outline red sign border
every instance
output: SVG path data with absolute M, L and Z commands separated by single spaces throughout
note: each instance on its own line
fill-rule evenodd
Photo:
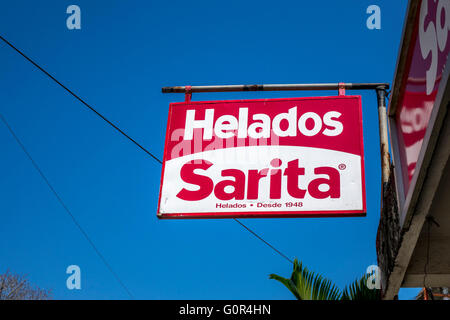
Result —
M 361 96 L 355 95 L 343 95 L 341 96 L 307 97 L 285 98 L 259 99 L 216 100 L 212 101 L 200 101 L 180 102 L 170 103 L 169 107 L 169 111 L 166 129 L 166 135 L 164 149 L 160 187 L 157 211 L 157 217 L 160 219 L 213 219 L 236 218 L 315 218 L 319 217 L 323 218 L 330 217 L 365 217 L 367 212 L 366 199 L 365 172 L 362 112 Z M 360 210 L 338 210 L 316 211 L 281 211 L 259 212 L 246 212 L 242 213 L 236 212 L 218 212 L 170 213 L 160 213 L 161 197 L 166 162 L 168 151 L 169 124 L 171 123 L 172 113 L 172 108 L 178 105 L 187 105 L 229 103 L 255 102 L 280 101 L 332 99 L 356 99 L 358 100 L 358 124 L 360 132 L 361 173 L 362 196 L 363 208 Z

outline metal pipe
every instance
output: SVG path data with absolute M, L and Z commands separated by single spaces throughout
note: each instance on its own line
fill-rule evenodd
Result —
M 192 86 L 190 87 L 186 86 L 162 87 L 162 93 L 186 93 L 188 88 L 190 93 L 199 92 L 228 92 L 251 91 L 290 91 L 325 90 L 339 90 L 339 83 L 323 83 L 319 84 L 277 84 L 233 85 L 224 85 L 202 86 Z M 389 83 L 344 83 L 344 88 L 348 90 L 358 90 L 383 89 L 385 90 L 389 88 Z
M 386 90 L 380 87 L 376 89 L 378 106 L 379 131 L 380 139 L 381 166 L 382 170 L 382 179 L 383 185 L 387 183 L 389 179 L 390 171 L 390 160 L 388 139 L 387 118 L 386 103 L 385 105 Z

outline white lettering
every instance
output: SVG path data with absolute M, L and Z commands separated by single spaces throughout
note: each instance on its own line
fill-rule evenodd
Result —
M 341 115 L 341 113 L 334 111 L 329 111 L 331 112 L 327 112 L 324 116 L 324 123 L 326 126 L 334 128 L 333 130 L 326 128 L 323 132 L 324 135 L 329 136 L 337 136 L 341 134 L 343 130 L 343 124 L 340 122 L 332 119 L 339 118 Z
M 298 122 L 298 126 L 301 133 L 306 136 L 313 136 L 320 132 L 320 131 L 322 127 L 322 121 L 319 115 L 315 113 L 311 112 L 307 112 L 301 116 Z M 306 121 L 311 118 L 314 122 L 314 126 L 311 130 L 306 127 Z
M 256 122 L 250 125 L 248 129 L 248 133 L 250 137 L 255 139 L 262 138 L 269 138 L 270 136 L 270 118 L 268 115 L 264 114 L 256 114 L 253 116 L 253 120 L 259 120 L 262 122 Z M 262 129 L 258 133 L 258 128 Z
M 273 120 L 273 130 L 275 134 L 281 137 L 292 136 L 296 136 L 296 132 L 297 130 L 296 126 L 297 112 L 297 107 L 294 107 L 289 109 L 288 113 L 281 113 L 276 116 Z M 287 120 L 288 122 L 288 127 L 286 130 L 282 130 L 281 127 L 281 121 L 283 120 Z
M 371 14 L 367 19 L 366 24 L 367 28 L 371 30 L 376 29 L 381 29 L 381 11 L 379 6 L 375 5 L 371 5 L 367 8 L 366 12 L 367 14 Z
M 272 121 L 270 116 L 266 114 L 254 114 L 252 117 L 253 123 L 249 124 L 248 108 L 240 108 L 238 118 L 231 115 L 222 115 L 214 121 L 214 109 L 206 109 L 204 119 L 195 119 L 196 110 L 187 110 L 186 117 L 184 135 L 184 140 L 188 141 L 193 139 L 194 129 L 203 129 L 203 140 L 212 140 L 213 132 L 217 138 L 226 139 L 236 136 L 242 138 L 265 139 L 271 137 L 271 129 L 276 137 L 295 137 L 299 132 L 306 137 L 314 136 L 321 132 L 327 136 L 339 136 L 343 131 L 343 124 L 338 120 L 342 113 L 335 111 L 329 111 L 322 117 L 318 114 L 314 112 L 307 112 L 301 115 L 297 123 L 297 107 L 292 107 L 286 112 L 275 115 Z M 323 124 L 326 126 L 322 132 Z
M 226 130 L 237 130 L 238 126 L 238 122 L 236 118 L 230 115 L 226 115 L 219 117 L 216 122 L 214 127 L 214 131 L 217 137 L 225 139 L 234 136 L 234 132 L 223 132 Z
M 66 12 L 67 14 L 71 14 L 66 20 L 66 25 L 69 30 L 77 29 L 81 29 L 81 11 L 79 6 L 75 5 L 71 5 L 67 7 Z
M 206 109 L 205 112 L 205 120 L 195 120 L 195 110 L 187 110 L 186 117 L 185 129 L 184 140 L 192 140 L 193 136 L 193 128 L 204 128 L 203 140 L 211 140 L 213 131 L 212 132 L 213 127 L 214 109 Z

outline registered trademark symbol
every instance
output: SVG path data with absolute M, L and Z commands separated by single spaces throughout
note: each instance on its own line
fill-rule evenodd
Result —
M 346 165 L 344 164 L 339 164 L 338 168 L 341 170 L 345 170 L 346 169 Z

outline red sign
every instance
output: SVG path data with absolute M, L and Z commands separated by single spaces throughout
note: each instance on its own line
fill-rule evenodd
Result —
M 435 101 L 441 78 L 447 59 L 450 48 L 449 32 L 450 28 L 450 0 L 423 0 L 417 17 L 416 26 L 411 40 L 412 44 L 408 56 L 407 68 L 402 84 L 403 90 L 396 116 L 396 129 L 398 138 L 399 164 L 402 170 L 403 193 L 407 196 L 416 167 L 423 142 L 429 123 L 430 117 Z
M 158 212 L 159 218 L 285 217 L 364 216 L 366 211 L 365 196 L 363 144 L 360 96 L 340 96 L 334 97 L 194 102 L 170 103 Z

